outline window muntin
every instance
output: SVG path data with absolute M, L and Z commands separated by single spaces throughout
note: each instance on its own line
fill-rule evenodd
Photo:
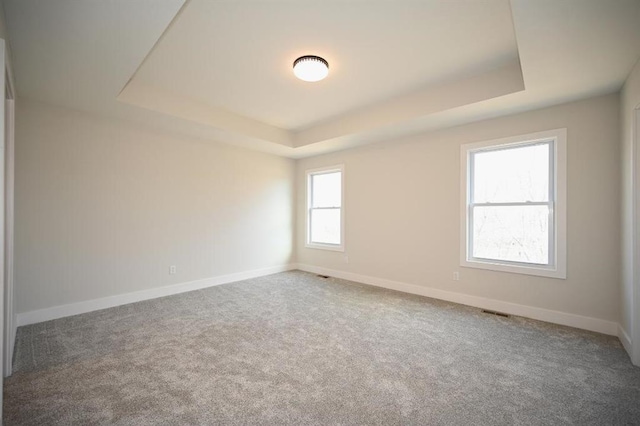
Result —
M 463 202 L 463 234 L 461 265 L 471 267 L 562 278 L 566 278 L 565 251 L 565 214 L 566 182 L 565 160 L 566 129 L 466 145 L 462 147 L 464 195 Z
M 320 248 L 343 251 L 343 210 L 342 206 L 343 196 L 342 192 L 343 178 L 343 166 L 335 166 L 328 168 L 307 171 L 307 236 L 306 247 Z

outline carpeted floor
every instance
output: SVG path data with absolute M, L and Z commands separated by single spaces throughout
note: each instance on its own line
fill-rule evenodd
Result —
M 502 318 L 481 313 L 478 309 L 294 271 L 19 328 L 13 376 L 4 383 L 4 419 L 6 425 L 97 424 L 137 425 L 252 424 L 509 425 L 621 425 L 640 424 L 640 368 L 633 367 L 617 338 L 520 318 Z

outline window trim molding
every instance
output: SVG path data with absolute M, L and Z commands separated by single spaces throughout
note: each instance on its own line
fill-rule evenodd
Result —
M 345 251 L 345 179 L 345 167 L 343 163 L 335 165 L 305 170 L 305 183 L 306 187 L 305 202 L 306 217 L 305 224 L 305 247 L 308 248 L 342 252 Z M 314 175 L 336 172 L 341 171 L 341 195 L 340 218 L 340 244 L 315 243 L 310 241 L 310 234 L 311 212 L 310 204 L 311 200 L 311 176 Z
M 561 128 L 550 130 L 460 145 L 460 152 L 460 266 L 465 267 L 562 279 L 566 279 L 567 271 L 566 257 L 567 247 L 566 233 L 567 189 L 567 128 Z M 548 141 L 553 140 L 553 169 L 554 178 L 552 191 L 555 197 L 553 210 L 554 218 L 553 247 L 549 247 L 554 261 L 552 266 L 534 265 L 469 258 L 468 247 L 470 227 L 469 209 L 470 183 L 469 176 L 470 160 L 470 154 L 483 148 L 496 147 L 502 147 L 506 148 Z

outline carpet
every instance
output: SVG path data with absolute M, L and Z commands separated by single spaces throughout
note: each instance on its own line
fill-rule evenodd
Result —
M 503 318 L 482 313 L 479 309 L 297 271 L 293 271 L 137 303 L 18 328 L 13 375 L 4 382 L 4 420 L 6 425 L 71 425 L 75 424 L 156 425 L 160 424 L 193 425 L 211 424 L 400 425 L 615 425 L 640 424 L 640 368 L 633 366 L 617 338 L 517 317 Z

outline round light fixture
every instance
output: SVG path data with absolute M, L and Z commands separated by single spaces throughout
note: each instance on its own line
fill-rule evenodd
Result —
M 326 60 L 318 56 L 306 55 L 295 60 L 293 64 L 293 71 L 296 77 L 304 81 L 310 82 L 314 82 L 322 80 L 328 75 L 329 69 L 329 65 Z

